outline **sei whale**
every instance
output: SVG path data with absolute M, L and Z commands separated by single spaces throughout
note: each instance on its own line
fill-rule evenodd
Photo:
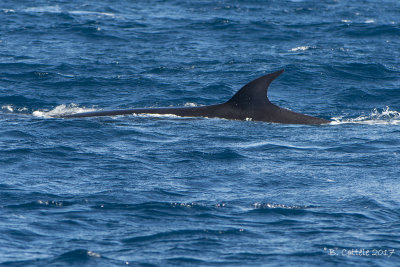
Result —
M 283 73 L 284 69 L 258 78 L 243 86 L 231 99 L 224 103 L 215 105 L 195 107 L 141 108 L 117 110 L 87 112 L 56 116 L 59 118 L 77 118 L 103 116 L 128 115 L 131 114 L 171 114 L 183 117 L 197 117 L 220 118 L 235 120 L 248 120 L 288 124 L 305 124 L 314 125 L 330 123 L 330 121 L 325 119 L 310 116 L 294 112 L 277 106 L 270 102 L 267 96 L 268 88 L 271 82 L 276 78 Z

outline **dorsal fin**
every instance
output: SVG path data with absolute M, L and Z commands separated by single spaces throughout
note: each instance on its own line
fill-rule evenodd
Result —
M 268 88 L 271 82 L 281 74 L 285 71 L 283 69 L 273 73 L 265 75 L 252 81 L 241 88 L 230 100 L 226 102 L 235 106 L 239 108 L 247 108 L 253 106 L 260 105 L 264 105 L 269 102 L 267 95 Z

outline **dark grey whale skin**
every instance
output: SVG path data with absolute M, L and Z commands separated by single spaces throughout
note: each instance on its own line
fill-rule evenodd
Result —
M 277 106 L 271 103 L 267 97 L 268 87 L 273 80 L 283 73 L 284 70 L 280 70 L 261 77 L 252 81 L 243 87 L 229 100 L 225 103 L 207 106 L 195 107 L 161 108 L 140 108 L 120 110 L 100 111 L 88 112 L 56 116 L 59 118 L 78 118 L 104 116 L 126 115 L 133 114 L 171 114 L 183 117 L 197 117 L 220 118 L 235 120 L 247 120 L 269 122 L 273 123 L 317 125 L 330 123 L 330 121 L 320 118 L 310 116 L 294 112 Z

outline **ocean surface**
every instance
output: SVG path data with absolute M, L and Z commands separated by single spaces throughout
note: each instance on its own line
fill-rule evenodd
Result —
M 338 0 L 268 0 L 134 1 L 0 0 L 0 265 L 13 266 L 400 266 L 400 2 L 395 0 L 348 1 Z M 224 102 L 250 80 L 280 69 L 286 71 L 270 85 L 269 98 L 275 104 L 298 112 L 332 120 L 332 124 L 319 126 L 273 124 L 262 122 L 152 115 L 140 115 L 61 120 L 52 116 L 87 111 L 142 107 L 199 106 Z

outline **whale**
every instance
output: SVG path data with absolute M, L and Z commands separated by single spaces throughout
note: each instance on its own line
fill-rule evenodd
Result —
M 213 105 L 192 107 L 171 107 L 149 108 L 141 108 L 114 110 L 106 110 L 59 115 L 54 117 L 61 118 L 80 118 L 104 116 L 130 115 L 137 114 L 168 114 L 183 117 L 195 117 L 218 118 L 233 120 L 258 121 L 273 123 L 291 124 L 317 125 L 330 123 L 331 121 L 321 118 L 311 116 L 295 112 L 278 106 L 270 102 L 268 95 L 268 89 L 272 81 L 282 74 L 284 69 L 262 76 L 250 82 L 244 86 L 231 98 L 227 101 L 223 103 Z

